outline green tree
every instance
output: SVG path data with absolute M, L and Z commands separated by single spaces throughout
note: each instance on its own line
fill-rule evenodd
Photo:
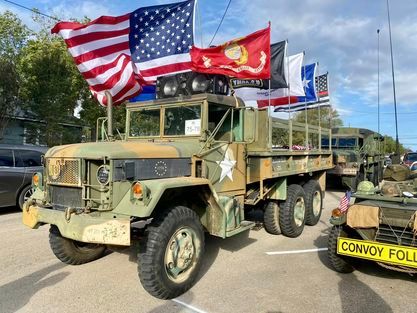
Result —
M 9 59 L 14 63 L 16 63 L 16 59 L 19 55 L 22 49 L 25 45 L 28 39 L 31 34 L 31 32 L 14 13 L 6 10 L 4 13 L 0 14 L 0 57 L 4 57 Z
M 395 139 L 390 136 L 386 135 L 384 135 L 384 140 L 382 144 L 384 154 L 392 154 L 396 152 L 396 143 Z M 403 145 L 404 144 L 399 143 L 399 150 L 400 154 L 404 154 L 407 150 Z
M 297 122 L 303 123 L 307 120 L 308 124 L 315 125 L 319 125 L 319 120 L 321 127 L 327 128 L 338 127 L 343 126 L 343 121 L 342 121 L 338 112 L 335 108 L 329 107 L 322 107 L 320 108 L 316 108 L 297 112 L 292 119 Z
M 22 49 L 26 43 L 31 33 L 16 15 L 9 11 L 6 11 L 0 15 L 0 140 L 2 137 L 10 117 L 13 114 L 19 103 L 19 85 L 20 77 L 15 65 L 19 62 Z
M 61 123 L 74 123 L 73 112 L 80 98 L 80 91 L 77 84 L 79 74 L 73 62 L 72 58 L 68 55 L 66 47 L 63 41 L 51 36 L 44 31 L 41 31 L 28 41 L 26 45 L 22 50 L 22 55 L 19 61 L 18 68 L 21 75 L 21 94 L 23 107 L 31 113 L 36 118 L 45 122 L 45 126 L 40 131 L 42 141 L 49 146 L 60 144 L 64 141 L 61 135 L 57 136 L 57 134 L 63 134 L 64 128 Z

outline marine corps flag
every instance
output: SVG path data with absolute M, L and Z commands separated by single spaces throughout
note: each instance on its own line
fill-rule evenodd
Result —
M 270 27 L 268 27 L 253 33 L 245 37 L 229 41 L 219 46 L 210 48 L 203 49 L 193 46 L 190 52 L 193 71 L 212 74 L 221 74 L 233 77 L 247 79 L 270 79 Z

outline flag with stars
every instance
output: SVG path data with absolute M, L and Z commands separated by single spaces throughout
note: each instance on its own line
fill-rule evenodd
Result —
M 157 77 L 160 76 L 182 72 L 191 70 L 191 58 L 189 52 L 194 42 L 193 38 L 194 0 L 177 3 L 140 8 L 133 12 L 130 17 L 131 32 L 129 34 L 129 45 L 132 57 L 132 61 L 145 81 L 149 83 L 154 83 Z
M 301 72 L 303 85 L 305 92 L 305 96 L 297 97 L 297 102 L 302 103 L 313 102 L 317 101 L 317 97 L 316 93 L 315 82 L 317 63 L 313 63 L 313 64 L 306 65 L 302 67 L 302 71 Z
M 316 84 L 320 101 L 327 101 L 329 100 L 328 83 L 328 73 L 326 73 L 315 78 L 316 80 Z
M 86 24 L 74 22 L 59 22 L 52 28 L 51 32 L 62 36 L 79 70 L 87 82 L 92 93 L 103 106 L 108 102 L 104 94 L 107 89 L 111 94 L 116 105 L 141 93 L 143 85 L 153 84 L 158 76 L 187 71 L 191 69 L 191 58 L 189 54 L 189 50 L 194 41 L 193 29 L 195 0 L 188 0 L 183 2 L 139 8 L 134 12 L 115 17 L 107 16 L 102 16 Z

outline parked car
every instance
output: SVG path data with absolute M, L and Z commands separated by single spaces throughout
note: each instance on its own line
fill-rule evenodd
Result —
M 410 167 L 413 163 L 417 161 L 417 153 L 409 152 L 411 153 L 407 153 L 404 155 L 403 162 L 404 164 Z
M 17 205 L 22 208 L 24 201 L 32 194 L 31 181 L 33 173 L 38 172 L 42 170 L 41 158 L 48 148 L 44 147 L 19 145 L 10 145 L 0 144 L 0 207 L 14 206 Z

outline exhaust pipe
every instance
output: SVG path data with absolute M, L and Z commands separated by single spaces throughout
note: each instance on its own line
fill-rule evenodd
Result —
M 114 137 L 113 132 L 113 101 L 112 96 L 109 91 L 105 91 L 105 93 L 107 100 L 107 119 L 108 137 L 110 141 L 112 141 Z

